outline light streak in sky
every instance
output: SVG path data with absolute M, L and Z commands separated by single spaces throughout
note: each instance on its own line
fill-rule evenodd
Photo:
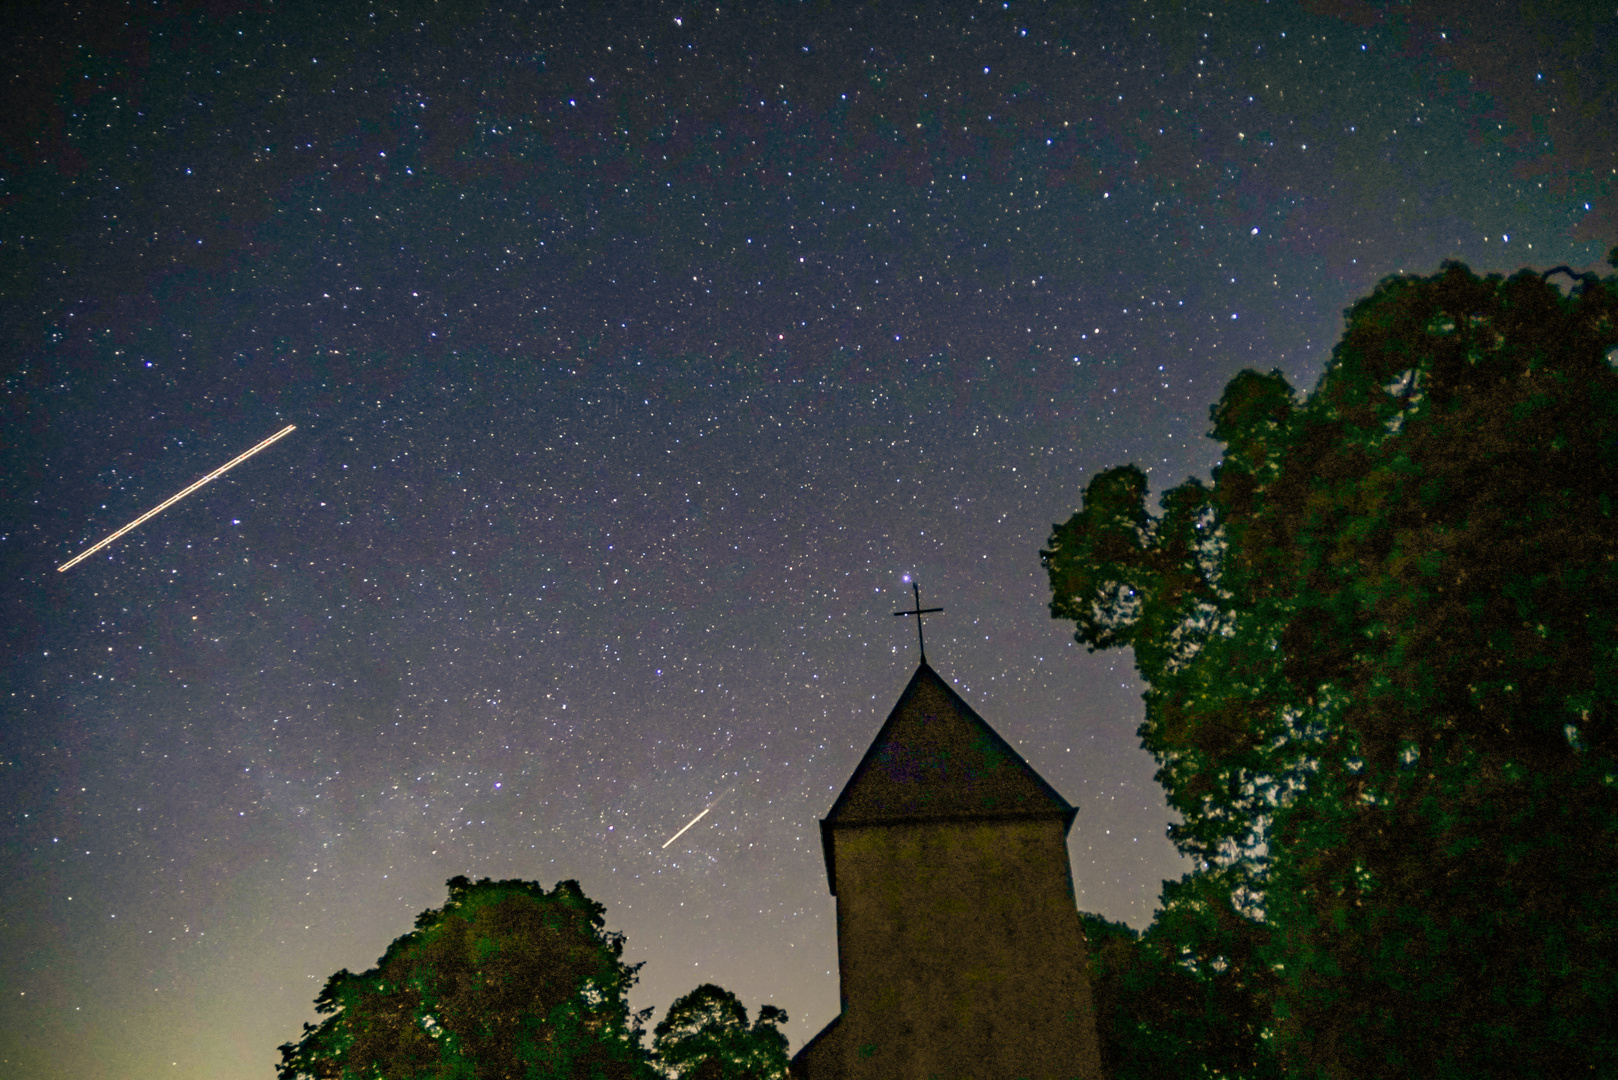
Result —
M 665 849 L 705 816 L 727 795 L 735 789 L 731 787 L 714 799 L 695 817 L 661 846 L 660 850 Z
M 109 544 L 199 488 L 276 442 L 294 430 L 296 425 L 289 425 L 212 472 L 204 476 L 178 493 L 105 538 L 95 545 L 57 568 L 59 572 L 65 571 Z

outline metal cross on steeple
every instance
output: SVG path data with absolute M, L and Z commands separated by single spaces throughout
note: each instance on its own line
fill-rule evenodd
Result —
M 912 584 L 915 601 L 915 608 L 911 610 L 898 611 L 893 614 L 899 616 L 914 615 L 917 621 L 918 639 L 921 662 L 926 664 L 925 648 L 921 616 L 928 613 L 940 612 L 944 609 L 937 607 L 925 609 L 920 608 L 919 591 L 919 585 L 912 579 Z

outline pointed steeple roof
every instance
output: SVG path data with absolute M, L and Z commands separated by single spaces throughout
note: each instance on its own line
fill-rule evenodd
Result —
M 1060 817 L 1066 831 L 1077 812 L 923 660 L 836 801 L 820 825 L 832 892 L 836 892 L 830 829 L 839 826 L 953 820 Z

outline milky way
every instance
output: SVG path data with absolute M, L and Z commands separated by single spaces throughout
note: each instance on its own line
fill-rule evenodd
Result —
M 221 4 L 146 14 L 41 10 L 6 53 L 3 275 L 5 668 L 0 1069 L 7 1077 L 265 1078 L 332 971 L 367 968 L 456 875 L 578 880 L 645 965 L 632 1003 L 660 1008 L 705 980 L 788 1010 L 794 1048 L 837 1013 L 835 925 L 816 828 L 916 666 L 908 574 L 921 582 L 930 663 L 1080 811 L 1070 844 L 1080 907 L 1145 927 L 1164 880 L 1186 869 L 1164 837 L 1169 815 L 1137 738 L 1141 688 L 1127 653 L 1086 654 L 1049 615 L 1038 550 L 1098 469 L 1135 461 L 1160 490 L 1215 464 L 1207 410 L 1237 370 L 1280 368 L 1302 390 L 1319 377 L 1349 304 L 1389 273 L 1433 273 L 1449 257 L 1490 272 L 1559 264 L 1594 270 L 1618 236 L 1615 20 L 1482 5 L 990 5 L 549 6 L 337 5 L 226 14 Z M 299 430 L 62 575 L 56 565 L 285 424 Z M 707 803 L 709 816 L 664 849 L 670 826 Z

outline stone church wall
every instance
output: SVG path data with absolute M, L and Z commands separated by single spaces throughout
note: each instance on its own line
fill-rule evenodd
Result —
M 1076 908 L 1062 820 L 1054 817 L 838 826 L 834 834 L 843 1015 L 804 1062 L 806 1075 L 884 1079 L 1100 1078 L 1100 1070 L 1083 935 Z

